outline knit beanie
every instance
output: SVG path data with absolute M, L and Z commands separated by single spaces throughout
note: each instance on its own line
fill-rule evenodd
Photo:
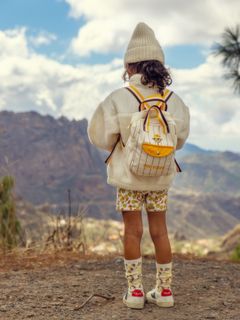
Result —
M 146 24 L 140 21 L 133 32 L 132 36 L 128 45 L 127 50 L 124 56 L 124 65 L 126 69 L 126 63 L 132 63 L 141 61 L 152 60 L 157 60 L 164 64 L 164 54 L 162 49 L 158 41 L 155 36 L 154 31 Z

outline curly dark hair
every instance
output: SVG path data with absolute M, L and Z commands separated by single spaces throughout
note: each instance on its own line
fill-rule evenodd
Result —
M 158 87 L 160 93 L 162 94 L 166 86 L 171 84 L 172 83 L 172 79 L 169 72 L 161 62 L 157 60 L 149 60 L 145 61 L 142 61 L 134 63 L 128 63 L 126 68 L 130 70 L 134 73 L 138 73 L 142 74 L 141 80 L 142 84 L 147 85 L 149 85 L 149 87 L 154 87 L 154 86 Z M 124 82 L 125 81 L 127 81 L 127 77 L 128 73 L 126 69 L 123 75 Z

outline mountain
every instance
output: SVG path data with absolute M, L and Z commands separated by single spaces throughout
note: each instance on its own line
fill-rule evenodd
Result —
M 185 157 L 186 156 L 193 154 L 199 154 L 197 155 L 205 154 L 209 154 L 213 152 L 210 150 L 206 150 L 199 147 L 195 145 L 188 143 L 186 143 L 182 149 L 178 150 L 177 149 L 176 155 L 177 159 L 181 159 Z
M 191 190 L 183 192 L 181 190 L 173 189 L 170 192 L 169 202 L 168 219 L 169 232 L 178 232 L 178 234 L 184 236 L 188 239 L 201 238 L 212 236 L 223 235 L 240 222 L 240 196 L 233 196 L 229 194 L 221 193 L 223 194 L 211 193 L 202 193 L 192 192 Z
M 44 116 L 34 112 L 28 112 L 16 113 L 3 110 L 0 114 L 0 175 L 12 174 L 15 178 L 15 189 L 16 195 L 35 205 L 45 204 L 50 207 L 53 214 L 60 210 L 65 210 L 68 204 L 68 190 L 71 190 L 72 209 L 76 211 L 80 203 L 88 206 L 88 215 L 96 218 L 121 220 L 121 214 L 115 211 L 115 188 L 106 184 L 106 167 L 104 161 L 107 155 L 89 143 L 87 135 L 87 119 L 71 121 L 64 117 L 56 119 L 48 115 Z M 177 177 L 170 194 L 169 207 L 169 226 L 172 231 L 177 230 L 188 237 L 200 237 L 210 233 L 218 235 L 224 234 L 228 229 L 233 228 L 240 218 L 239 214 L 240 166 L 240 155 L 236 153 L 205 150 L 187 143 L 182 150 L 178 151 L 176 156 L 183 170 Z
M 182 157 L 179 162 L 183 170 L 183 172 L 179 175 L 175 181 L 174 186 L 179 189 L 190 189 L 199 192 L 207 193 L 212 192 L 220 193 L 219 192 L 229 193 L 233 195 L 240 195 L 240 154 L 227 151 L 225 152 L 209 151 L 211 152 L 204 152 L 190 153 Z
M 87 126 L 87 120 L 75 121 L 70 121 L 64 117 L 56 119 L 50 116 L 43 116 L 35 112 L 31 112 L 15 113 L 7 111 L 3 111 L 0 115 L 0 126 L 1 130 L 0 141 L 1 159 L 0 157 L 1 176 L 8 170 L 16 177 L 16 192 L 33 203 L 38 204 L 45 202 L 57 203 L 65 201 L 67 194 L 66 192 L 68 188 L 74 189 L 76 196 L 79 200 L 90 199 L 91 193 L 100 195 L 110 190 L 106 186 L 102 184 L 105 170 L 105 165 L 98 150 L 91 145 L 88 141 L 86 130 Z

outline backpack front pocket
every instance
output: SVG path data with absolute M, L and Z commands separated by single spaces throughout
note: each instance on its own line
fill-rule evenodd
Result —
M 147 143 L 143 143 L 142 146 L 143 151 L 149 155 L 153 157 L 159 157 L 157 158 L 164 157 L 165 157 L 171 154 L 174 150 L 175 149 L 171 146 L 165 146 L 155 145 Z

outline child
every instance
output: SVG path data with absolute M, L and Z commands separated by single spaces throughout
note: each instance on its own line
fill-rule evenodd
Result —
M 176 123 L 175 132 L 177 137 L 175 150 L 182 148 L 189 134 L 189 110 L 178 95 L 165 88 L 173 82 L 164 64 L 164 54 L 159 43 L 155 37 L 153 30 L 144 23 L 139 23 L 134 31 L 124 57 L 125 72 L 123 78 L 129 77 L 129 83 L 132 87 L 131 91 L 123 87 L 112 92 L 99 105 L 95 111 L 88 125 L 88 135 L 91 143 L 98 147 L 111 152 L 110 156 L 107 162 L 107 183 L 116 187 L 117 191 L 116 200 L 116 210 L 122 213 L 124 225 L 124 258 L 125 274 L 128 284 L 128 289 L 123 297 L 123 301 L 129 308 L 143 308 L 146 300 L 156 304 L 161 307 L 169 307 L 174 305 L 173 294 L 171 289 L 172 271 L 172 256 L 166 223 L 166 215 L 168 191 L 177 170 L 165 176 L 142 176 L 133 173 L 126 164 L 126 157 L 123 151 L 129 136 L 129 125 L 133 114 L 138 113 L 142 98 L 149 96 L 159 95 L 163 96 L 166 92 L 168 96 L 167 105 L 167 110 L 172 116 Z M 156 258 L 156 286 L 145 295 L 142 282 L 142 259 L 140 246 L 143 229 L 141 211 L 144 203 L 148 217 L 150 235 L 155 248 Z M 158 134 L 157 139 L 161 139 Z

